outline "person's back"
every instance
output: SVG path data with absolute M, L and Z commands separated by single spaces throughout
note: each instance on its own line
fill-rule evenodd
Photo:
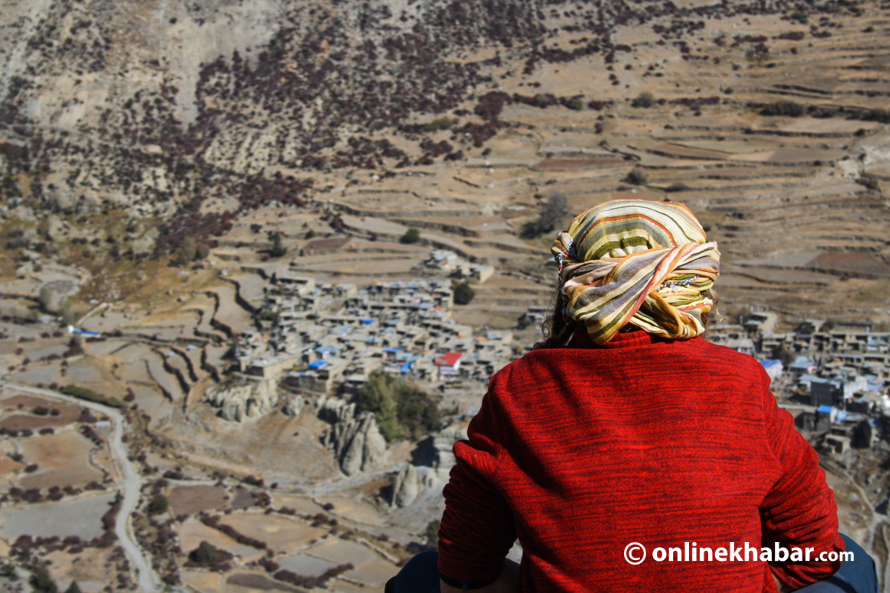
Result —
M 776 407 L 765 372 L 754 359 L 698 338 L 686 341 L 664 340 L 641 331 L 617 335 L 605 348 L 580 339 L 584 347 L 535 350 L 493 377 L 483 408 L 470 425 L 470 440 L 454 447 L 459 463 L 445 492 L 448 503 L 440 536 L 440 570 L 478 583 L 494 580 L 515 532 L 524 548 L 518 591 L 590 592 L 590 584 L 607 578 L 609 591 L 732 591 L 758 593 L 771 585 L 772 577 L 760 549 L 774 545 L 812 547 L 812 555 L 844 548 L 837 534 L 836 506 L 818 467 L 817 456 L 795 430 L 791 416 Z M 839 562 L 785 566 L 787 581 L 799 586 L 834 573 Z M 649 554 L 639 566 L 629 563 L 624 550 L 631 543 L 641 544 Z M 782 528 L 771 534 L 761 530 L 762 513 Z M 659 563 L 652 555 L 656 548 L 673 551 Z M 478 541 L 470 551 L 461 545 L 469 536 Z M 722 562 L 712 555 L 721 548 L 728 550 Z M 734 550 L 749 549 L 746 562 Z

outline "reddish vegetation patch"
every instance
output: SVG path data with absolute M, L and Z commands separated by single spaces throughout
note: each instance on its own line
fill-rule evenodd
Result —
M 225 497 L 227 492 L 223 489 L 207 485 L 200 485 L 196 486 L 182 486 L 173 488 L 168 495 L 169 501 L 175 515 L 192 515 L 203 511 L 223 508 L 226 503 Z

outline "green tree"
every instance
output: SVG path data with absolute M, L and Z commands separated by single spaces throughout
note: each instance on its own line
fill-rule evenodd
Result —
M 454 285 L 452 288 L 453 292 L 454 304 L 463 305 L 469 304 L 473 299 L 475 295 L 474 291 L 467 282 L 463 282 Z
M 409 228 L 399 240 L 402 244 L 412 244 L 417 243 L 420 239 L 420 233 L 418 229 L 414 228 Z
M 448 130 L 460 121 L 456 118 L 446 116 L 442 116 L 433 120 L 426 125 L 429 131 Z
M 72 581 L 69 586 L 65 591 L 65 593 L 81 593 L 81 588 L 80 590 L 79 586 L 76 581 Z
M 648 177 L 644 168 L 640 166 L 635 166 L 628 174 L 624 180 L 635 185 L 643 185 L 647 183 Z
M 45 567 L 39 567 L 33 574 L 29 582 L 35 591 L 42 593 L 58 593 L 58 587 L 52 579 Z
M 149 503 L 147 509 L 150 514 L 156 514 L 164 512 L 168 510 L 169 506 L 169 501 L 167 497 L 163 495 L 156 495 Z
M 407 437 L 416 439 L 438 428 L 440 415 L 437 404 L 415 384 L 409 383 L 397 376 L 384 373 L 372 373 L 367 382 L 359 392 L 356 401 L 358 411 L 369 411 L 374 413 L 381 433 L 388 442 Z
M 437 404 L 429 398 L 427 394 L 414 384 L 408 384 L 403 381 L 399 381 L 395 399 L 396 400 L 397 416 L 400 424 L 409 437 L 415 440 L 437 429 L 440 421 L 440 415 Z
M 542 204 L 538 218 L 525 224 L 522 229 L 521 234 L 524 238 L 530 239 L 545 233 L 552 232 L 561 221 L 568 216 L 569 212 L 565 195 L 560 193 L 555 193 L 549 197 L 546 203 Z
M 183 241 L 178 251 L 177 255 L 178 263 L 181 265 L 186 265 L 195 260 L 197 252 L 197 243 L 194 237 L 188 235 Z
M 205 540 L 200 543 L 198 547 L 190 554 L 190 558 L 197 563 L 208 564 L 216 561 L 218 556 L 218 550 L 211 544 Z
M 781 100 L 765 105 L 761 111 L 761 115 L 772 116 L 781 116 L 800 117 L 804 115 L 805 111 L 804 107 L 795 102 L 786 100 Z
M 633 99 L 631 105 L 636 108 L 649 108 L 655 105 L 656 101 L 654 96 L 651 92 L 645 91 L 640 93 L 637 97 Z
M 567 105 L 569 109 L 577 111 L 583 110 L 585 106 L 585 103 L 582 97 L 574 97 L 569 101 Z
M 48 312 L 52 300 L 53 292 L 49 287 L 44 285 L 40 288 L 38 296 L 38 300 L 43 310 Z
M 397 377 L 383 373 L 372 373 L 359 391 L 356 401 L 359 411 L 369 411 L 375 414 L 378 426 L 381 433 L 387 441 L 392 441 L 401 437 L 403 432 L 398 420 L 395 398 L 399 381 Z
M 780 360 L 782 362 L 783 366 L 787 368 L 790 364 L 794 362 L 796 355 L 786 347 L 784 343 L 782 343 L 773 348 L 771 354 L 772 358 Z
M 281 233 L 276 231 L 269 236 L 272 242 L 272 248 L 270 251 L 270 255 L 275 258 L 284 256 L 287 252 L 287 248 L 282 244 L 282 237 Z
M 426 540 L 426 546 L 431 549 L 436 549 L 438 544 L 438 533 L 441 523 L 440 519 L 434 519 L 428 523 L 424 533 Z

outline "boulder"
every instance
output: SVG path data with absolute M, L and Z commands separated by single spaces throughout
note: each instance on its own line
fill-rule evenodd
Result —
M 461 440 L 467 439 L 467 432 L 465 428 L 446 428 L 434 436 L 433 441 L 433 445 L 435 452 L 435 458 L 432 464 L 437 479 L 447 481 L 451 468 L 457 463 L 453 452 L 453 447 L 455 443 Z
M 218 414 L 225 420 L 239 422 L 260 417 L 271 411 L 278 403 L 277 383 L 273 380 L 246 380 L 240 384 L 224 386 L 209 391 L 203 396 L 201 401 L 208 403 L 219 410 Z
M 322 399 L 316 405 L 319 417 L 333 425 L 322 437 L 322 444 L 332 451 L 337 459 L 344 474 L 353 475 L 361 471 L 369 471 L 377 468 L 386 456 L 386 442 L 379 431 L 374 414 L 370 412 L 356 413 L 355 405 L 338 399 Z
M 403 508 L 408 506 L 416 499 L 418 492 L 418 475 L 415 466 L 407 463 L 397 475 L 393 484 L 392 504 Z
M 292 416 L 298 416 L 303 408 L 305 401 L 303 397 L 298 395 L 296 395 L 289 398 L 282 410 L 285 415 Z

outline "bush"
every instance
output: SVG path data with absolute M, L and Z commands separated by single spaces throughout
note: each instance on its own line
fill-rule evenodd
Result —
M 29 582 L 35 591 L 42 593 L 57 593 L 58 589 L 57 586 L 50 576 L 47 570 L 43 567 L 39 567 L 33 574 Z
M 576 111 L 580 111 L 584 109 L 585 103 L 582 97 L 575 97 L 568 102 L 567 107 L 572 110 Z
M 90 389 L 78 386 L 73 384 L 69 384 L 64 388 L 63 393 L 84 400 L 119 408 L 124 406 L 123 402 L 115 398 L 98 393 Z
M 629 172 L 625 179 L 626 181 L 635 185 L 643 185 L 647 183 L 648 179 L 645 169 L 641 166 L 637 166 Z
M 772 116 L 779 116 L 800 117 L 804 115 L 805 111 L 804 107 L 797 103 L 792 101 L 782 100 L 765 105 L 760 112 L 761 115 Z
M 395 376 L 383 373 L 372 373 L 368 381 L 359 392 L 356 399 L 358 411 L 369 411 L 374 413 L 381 433 L 388 442 L 409 436 L 415 439 L 436 429 L 439 423 L 439 411 L 436 403 L 414 384 L 410 384 Z
M 454 304 L 463 305 L 469 304 L 473 300 L 475 293 L 466 281 L 452 286 L 453 292 Z
M 399 240 L 400 243 L 407 244 L 412 244 L 417 243 L 420 239 L 420 233 L 418 229 L 413 228 L 409 228 L 405 233 Z
M 149 514 L 158 514 L 167 511 L 169 507 L 169 501 L 167 497 L 162 495 L 154 496 L 147 506 L 147 510 Z
M 636 98 L 632 100 L 631 106 L 637 108 L 649 108 L 655 105 L 656 101 L 654 96 L 651 92 L 645 91 L 640 93 Z
M 189 554 L 189 558 L 196 563 L 205 564 L 209 564 L 215 562 L 218 556 L 218 551 L 214 546 L 205 540 L 200 543 L 198 547 Z
M 273 232 L 270 238 L 272 242 L 272 248 L 270 251 L 270 256 L 276 258 L 284 256 L 287 252 L 287 248 L 282 245 L 282 236 L 280 232 Z
M 526 223 L 523 227 L 521 233 L 523 237 L 529 239 L 554 230 L 561 220 L 568 216 L 569 212 L 565 195 L 557 193 L 551 196 L 546 203 L 542 205 L 540 214 L 536 220 Z
M 858 183 L 871 190 L 876 191 L 880 190 L 880 185 L 879 180 L 877 176 L 871 173 L 863 172 L 857 180 L 857 184 Z
M 450 129 L 460 121 L 456 118 L 446 116 L 442 116 L 433 120 L 427 124 L 427 129 L 431 131 L 446 130 Z
M 687 191 L 689 188 L 684 183 L 678 182 L 671 185 L 665 189 L 665 193 L 670 193 L 683 191 Z

